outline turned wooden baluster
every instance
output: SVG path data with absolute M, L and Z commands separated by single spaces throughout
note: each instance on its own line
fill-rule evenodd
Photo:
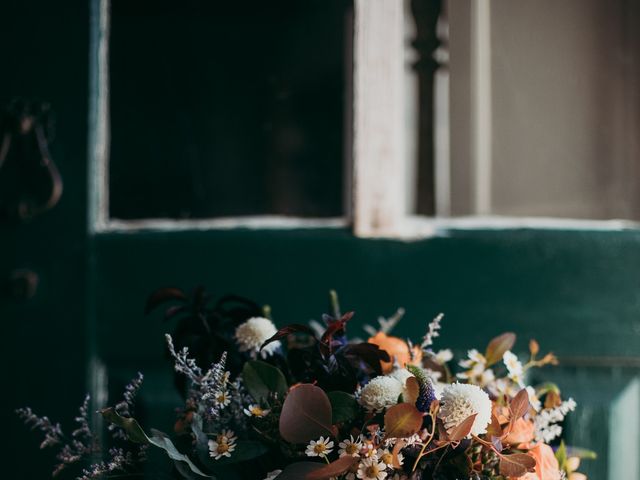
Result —
M 418 184 L 417 193 L 417 214 L 433 216 L 436 212 L 435 199 L 435 124 L 434 120 L 435 90 L 435 73 L 441 66 L 437 52 L 443 41 L 438 36 L 438 22 L 443 10 L 443 0 L 411 0 L 411 9 L 416 25 L 416 38 L 411 42 L 417 53 L 417 59 L 413 65 L 418 77 L 418 84 L 417 159 Z

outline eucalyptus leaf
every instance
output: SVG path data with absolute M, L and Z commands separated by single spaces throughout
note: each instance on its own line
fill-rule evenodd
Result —
M 152 429 L 152 433 L 151 438 L 147 435 L 137 421 L 133 418 L 124 417 L 118 414 L 114 408 L 107 408 L 100 411 L 103 417 L 108 421 L 122 428 L 125 432 L 130 440 L 137 443 L 151 444 L 165 451 L 169 458 L 176 462 L 177 469 L 182 473 L 185 478 L 193 478 L 184 473 L 186 466 L 192 472 L 202 477 L 210 478 L 214 478 L 204 473 L 193 463 L 189 457 L 179 452 L 167 435 L 162 432 Z
M 179 462 L 183 462 L 187 464 L 191 471 L 203 477 L 210 478 L 212 477 L 202 472 L 191 460 L 188 456 L 179 452 L 168 436 L 162 432 L 152 429 L 152 435 L 149 440 L 151 444 L 163 449 L 172 460 Z
M 113 407 L 106 408 L 99 411 L 103 418 L 108 421 L 123 429 L 127 435 L 128 439 L 135 443 L 141 443 L 145 444 L 150 443 L 150 440 L 137 421 L 133 418 L 129 418 L 119 415 Z
M 257 401 L 268 399 L 270 392 L 276 393 L 280 398 L 284 398 L 288 388 L 287 382 L 282 372 L 277 368 L 264 362 L 258 361 L 248 361 L 244 366 L 242 372 L 243 383 L 253 398 Z
M 339 391 L 334 391 L 327 394 L 330 401 L 332 409 L 332 422 L 333 424 L 350 421 L 354 419 L 357 413 L 357 403 L 354 396 L 345 392 Z

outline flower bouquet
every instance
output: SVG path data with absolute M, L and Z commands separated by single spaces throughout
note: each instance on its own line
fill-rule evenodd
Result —
M 422 339 L 416 343 L 389 335 L 404 313 L 400 308 L 391 318 L 379 318 L 377 326 L 365 325 L 368 340 L 348 339 L 347 326 L 355 313 L 341 313 L 336 294 L 331 291 L 331 315 L 324 315 L 321 322 L 289 325 L 278 329 L 271 320 L 270 310 L 240 297 L 224 297 L 211 306 L 211 298 L 200 288 L 190 295 L 178 289 L 161 289 L 149 298 L 148 312 L 171 301 L 164 318 L 178 320 L 174 336 L 166 335 L 167 349 L 175 368 L 176 384 L 185 397 L 172 436 L 140 425 L 134 417 L 135 397 L 142 384 L 142 374 L 127 387 L 122 402 L 99 411 L 108 422 L 111 435 L 106 442 L 93 433 L 89 419 L 89 396 L 79 411 L 78 428 L 67 438 L 59 426 L 25 408 L 17 411 L 24 420 L 46 434 L 41 447 L 58 447 L 55 475 L 75 465 L 83 465 L 77 477 L 81 480 L 143 474 L 145 458 L 152 448 L 165 453 L 172 462 L 171 471 L 178 478 L 254 478 L 259 480 L 324 479 L 398 480 L 403 479 L 585 480 L 585 476 L 575 471 L 584 452 L 557 442 L 565 415 L 576 407 L 572 399 L 563 400 L 557 386 L 548 383 L 535 388 L 526 383 L 530 369 L 558 362 L 552 353 L 541 356 L 535 339 L 529 342 L 529 358 L 523 364 L 512 351 L 517 337 L 508 332 L 493 339 L 483 353 L 474 349 L 455 366 L 451 350 L 434 348 L 441 326 L 442 314 L 429 323 Z M 99 463 L 84 462 L 99 453 L 104 457 Z

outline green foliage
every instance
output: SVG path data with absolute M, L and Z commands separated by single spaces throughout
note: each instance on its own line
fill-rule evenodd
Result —
M 270 393 L 276 393 L 281 399 L 286 395 L 288 388 L 287 382 L 282 372 L 277 368 L 264 362 L 258 361 L 248 361 L 244 366 L 241 375 L 245 386 L 253 398 L 258 402 L 267 400 Z
M 332 423 L 336 424 L 353 420 L 356 416 L 358 411 L 355 396 L 341 391 L 334 391 L 327 394 L 331 404 L 332 410 Z
M 116 412 L 114 408 L 107 408 L 100 411 L 103 417 L 108 421 L 118 426 L 124 430 L 130 440 L 136 443 L 141 443 L 153 445 L 165 451 L 169 458 L 175 462 L 177 468 L 185 478 L 194 478 L 190 471 L 202 477 L 210 478 L 214 478 L 202 472 L 191 460 L 187 455 L 180 453 L 167 435 L 162 432 L 153 429 L 151 437 L 147 435 L 136 420 L 132 418 L 123 417 Z

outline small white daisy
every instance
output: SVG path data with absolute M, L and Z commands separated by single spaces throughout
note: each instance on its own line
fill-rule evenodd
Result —
M 260 406 L 256 404 L 253 404 L 248 406 L 248 408 L 243 409 L 244 413 L 248 416 L 259 417 L 264 417 L 269 414 L 270 410 L 271 409 L 264 409 L 260 407 Z
M 215 393 L 214 400 L 217 406 L 221 408 L 223 408 L 230 404 L 230 397 L 227 391 L 226 390 L 222 390 Z
M 387 476 L 387 472 L 385 471 L 387 467 L 385 463 L 377 460 L 376 458 L 367 458 L 362 461 L 359 465 L 357 473 L 357 478 L 365 480 L 384 480 Z
M 218 442 L 213 440 L 209 440 L 208 444 L 209 450 L 209 455 L 217 460 L 223 457 L 230 457 L 232 452 L 235 450 L 235 443 L 231 442 Z
M 263 343 L 277 332 L 277 329 L 271 320 L 261 317 L 252 317 L 236 328 L 235 337 L 240 352 L 248 352 L 253 359 L 257 358 L 259 352 L 263 359 L 273 354 L 281 345 L 280 341 L 276 341 L 272 342 L 260 350 Z
M 510 351 L 506 351 L 503 355 L 503 362 L 507 368 L 509 378 L 522 387 L 522 383 L 523 375 L 524 371 L 523 366 L 515 354 Z
M 314 457 L 325 457 L 333 451 L 334 443 L 327 436 L 326 440 L 322 435 L 317 441 L 311 441 L 307 447 L 305 452 L 307 456 Z
M 232 430 L 223 430 L 218 434 L 216 434 L 216 442 L 221 443 L 234 443 L 237 439 L 236 435 L 235 434 Z
M 453 354 L 451 350 L 449 349 L 442 349 L 444 350 L 439 350 L 435 355 L 434 357 L 435 361 L 441 365 L 443 365 L 453 359 Z
M 529 401 L 533 409 L 538 413 L 541 409 L 541 402 L 539 398 L 537 396 L 534 388 L 530 386 L 527 386 L 526 389 L 527 392 L 529 397 Z
M 339 443 L 339 448 L 338 452 L 340 457 L 346 456 L 359 457 L 360 455 L 360 451 L 362 447 L 362 443 L 359 435 L 355 440 L 351 434 L 350 439 L 345 439 Z
M 381 462 L 385 463 L 388 467 L 393 468 L 393 456 L 392 452 L 388 449 L 378 449 L 377 453 L 377 457 Z M 402 453 L 398 453 L 398 460 L 400 465 L 403 465 L 403 460 L 404 458 Z

